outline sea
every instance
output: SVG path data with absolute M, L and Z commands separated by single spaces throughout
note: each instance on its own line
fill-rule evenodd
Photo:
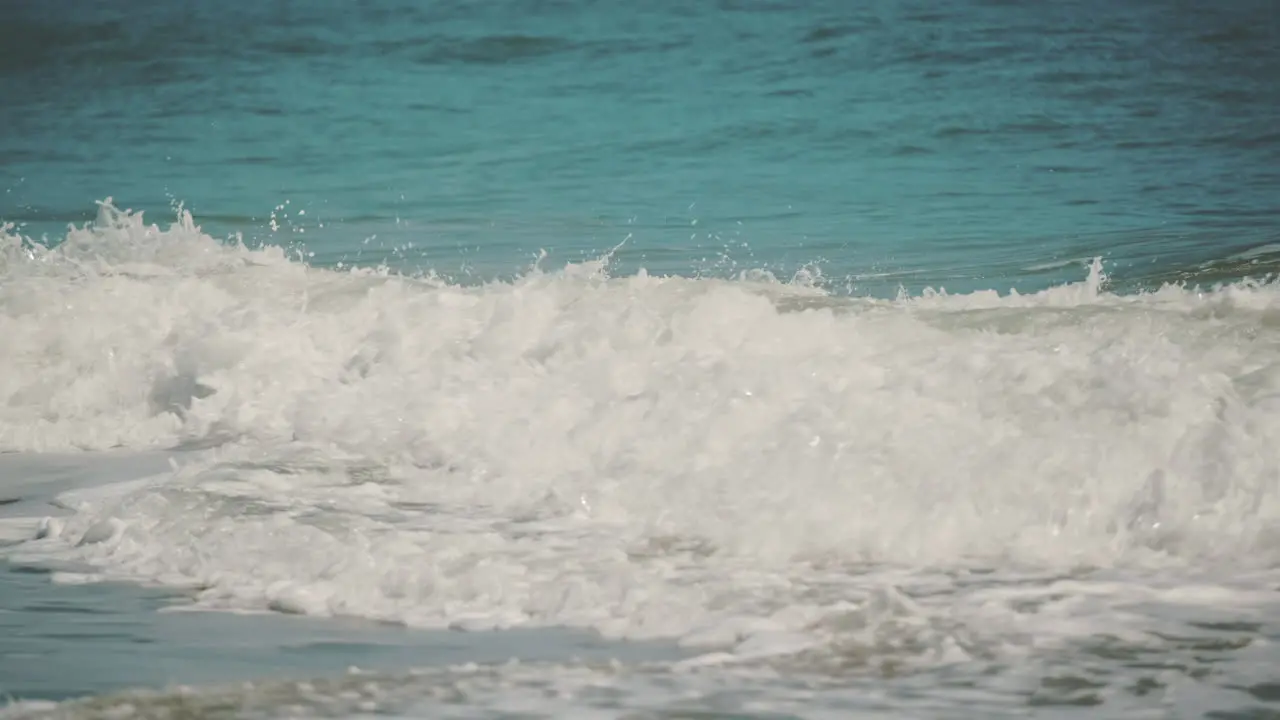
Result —
M 685 718 L 1280 718 L 1280 5 L 1274 0 L 653 0 L 631 3 L 603 0 L 0 0 L 0 718 Z

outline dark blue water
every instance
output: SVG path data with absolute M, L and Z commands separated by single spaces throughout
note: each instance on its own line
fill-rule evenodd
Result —
M 839 287 L 851 278 L 863 293 L 945 283 L 952 289 L 1032 287 L 1081 275 L 1077 260 L 1101 254 L 1115 279 L 1194 276 L 1199 265 L 1276 241 L 1280 219 L 1280 11 L 1268 0 L 1226 3 L 1102 2 L 795 3 L 749 2 L 617 4 L 590 2 L 333 2 L 84 4 L 5 2 L 0 87 L 1 217 L 56 240 L 67 222 L 89 220 L 96 200 L 107 197 L 163 221 L 179 201 L 214 235 L 241 233 L 249 242 L 304 243 L 316 263 L 379 263 L 483 276 L 520 270 L 544 247 L 559 261 L 602 252 L 631 237 L 616 259 L 620 270 L 715 274 L 762 266 L 782 276 L 813 262 Z

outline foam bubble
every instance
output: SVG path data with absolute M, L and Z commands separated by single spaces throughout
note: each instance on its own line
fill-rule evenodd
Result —
M 1122 629 L 1123 605 L 1164 577 L 1226 579 L 1277 566 L 1280 363 L 1280 293 L 1271 285 L 1241 283 L 1207 293 L 1173 286 L 1140 295 L 1108 295 L 1100 265 L 1081 283 L 1030 295 L 932 293 L 889 301 L 842 299 L 760 280 L 609 277 L 599 262 L 472 287 L 366 271 L 336 272 L 291 262 L 279 251 L 223 245 L 200 233 L 187 214 L 165 231 L 105 205 L 97 222 L 45 251 L 8 238 L 0 278 L 0 447 L 11 449 L 205 447 L 181 467 L 134 485 L 63 498 L 72 511 L 59 528 L 13 549 L 16 557 L 74 559 L 109 577 L 191 587 L 202 606 L 372 618 L 459 629 L 571 624 L 619 637 L 672 637 L 740 663 L 778 655 L 845 662 L 884 653 L 938 664 L 1032 647 L 1040 639 Z M 1126 579 L 1094 596 L 1057 587 L 1103 570 Z M 1034 599 L 1004 593 L 1009 584 L 1033 589 Z M 1252 603 L 1247 582 L 1227 595 Z

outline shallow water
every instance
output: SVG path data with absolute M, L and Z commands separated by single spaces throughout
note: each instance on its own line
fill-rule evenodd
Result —
M 0 489 L 0 690 L 25 701 L 9 713 L 66 716 L 792 717 L 1034 715 L 1267 717 L 1277 711 L 1280 566 L 1280 292 L 1277 288 L 1280 25 L 1273 2 L 1202 5 L 990 2 L 649 5 L 625 8 L 599 3 L 206 3 L 97 6 L 0 2 L 0 222 Z
M 534 663 L 627 659 L 632 662 L 681 657 L 682 653 L 672 647 L 604 643 L 586 634 L 550 630 L 468 635 L 420 631 L 356 620 L 326 621 L 295 616 L 182 612 L 186 594 L 114 584 L 51 586 L 49 574 L 33 568 L 7 566 L 0 573 L 0 677 L 4 678 L 3 690 L 9 698 L 61 700 L 143 686 L 160 688 L 214 683 L 235 684 L 246 679 L 277 682 L 366 673 L 393 673 L 408 667 L 425 668 L 473 663 L 501 664 L 516 656 Z
M 677 660 L 687 655 L 668 643 L 607 643 L 590 634 L 555 629 L 476 634 L 425 631 L 357 619 L 327 620 L 269 613 L 223 613 L 194 611 L 189 590 L 116 583 L 66 583 L 65 567 L 6 563 L 0 572 L 0 693 L 23 700 L 62 700 L 142 686 L 159 688 L 252 680 L 279 683 L 316 677 L 389 673 L 408 668 L 448 667 L 470 663 L 501 664 L 516 656 L 530 663 Z M 45 512 L 56 495 L 70 487 L 85 487 L 118 479 L 123 474 L 158 472 L 169 466 L 165 459 L 183 454 L 104 454 L 84 456 L 12 454 L 0 456 L 0 477 L 11 494 L 0 508 L 0 541 L 6 544 L 33 534 L 25 531 L 33 512 Z

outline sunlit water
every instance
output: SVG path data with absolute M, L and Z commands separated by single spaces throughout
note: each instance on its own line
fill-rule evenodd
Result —
M 129 7 L 0 3 L 0 186 L 0 364 L 0 689 L 18 699 L 10 715 L 129 716 L 713 717 L 1274 716 L 1280 700 L 1280 290 L 1271 281 L 1280 226 L 1280 22 L 1270 2 L 1195 8 L 1152 3 L 811 4 L 413 4 L 377 2 Z

